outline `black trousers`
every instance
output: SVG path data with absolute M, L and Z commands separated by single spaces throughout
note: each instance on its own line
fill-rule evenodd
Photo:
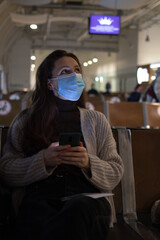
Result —
M 107 239 L 107 233 L 111 212 L 109 202 L 104 198 L 93 199 L 93 198 L 81 195 L 76 195 L 71 199 L 66 201 L 62 201 L 61 197 L 86 192 L 98 192 L 98 190 L 90 183 L 85 179 L 83 175 L 66 174 L 65 176 L 61 177 L 54 175 L 43 181 L 32 185 L 24 198 L 20 207 L 16 223 L 16 230 L 18 239 L 29 240 L 56 240 L 60 239 L 69 240 L 103 240 Z

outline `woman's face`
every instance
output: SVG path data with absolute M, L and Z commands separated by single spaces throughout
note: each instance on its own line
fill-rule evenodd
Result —
M 77 62 L 76 61 L 76 60 L 71 57 L 66 56 L 64 57 L 63 57 L 59 59 L 55 62 L 54 68 L 52 74 L 52 76 L 53 78 L 58 76 L 65 75 L 75 72 L 76 73 L 81 73 L 81 69 Z
M 65 56 L 55 61 L 54 67 L 52 73 L 52 79 L 49 79 L 48 84 L 48 89 L 53 91 L 55 96 L 64 100 L 72 100 L 70 101 L 78 100 L 82 92 L 85 85 L 81 75 L 81 68 L 75 59 L 71 57 Z

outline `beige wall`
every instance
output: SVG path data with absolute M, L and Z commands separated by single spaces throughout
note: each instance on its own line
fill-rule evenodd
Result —
M 79 58 L 83 68 L 84 79 L 86 84 L 86 90 L 90 89 L 90 87 L 96 76 L 103 76 L 104 81 L 100 83 L 95 83 L 97 90 L 101 90 L 102 92 L 105 88 L 105 84 L 107 80 L 111 81 L 115 76 L 116 70 L 116 58 L 117 54 L 115 53 L 111 53 L 110 57 L 108 53 L 109 52 L 85 51 L 76 50 L 72 52 Z M 31 72 L 31 86 L 34 87 L 35 83 L 35 75 L 37 68 L 46 56 L 50 53 L 51 53 L 51 50 L 46 50 L 45 51 L 41 50 L 36 50 L 35 52 L 36 58 L 36 62 L 35 60 L 36 67 L 34 72 Z M 94 58 L 94 57 L 98 58 L 98 63 L 92 63 L 94 64 L 87 66 L 89 67 L 83 67 L 83 62 L 87 61 Z M 112 90 L 116 92 L 116 84 L 112 86 Z M 55 49 L 52 50 L 53 52 Z
M 160 25 L 153 25 L 153 26 L 147 29 L 145 29 L 139 32 L 138 37 L 138 62 L 137 60 L 138 65 L 143 65 L 160 62 Z M 149 35 L 150 41 L 148 42 L 145 41 L 147 33 Z
M 20 90 L 21 90 L 24 88 L 30 88 L 30 44 L 31 46 L 30 41 L 28 38 L 24 37 L 17 40 L 10 53 L 9 58 L 9 66 L 8 79 L 9 91 Z

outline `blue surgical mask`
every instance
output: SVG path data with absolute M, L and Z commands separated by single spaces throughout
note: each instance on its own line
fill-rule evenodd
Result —
M 58 76 L 55 78 L 49 80 L 49 81 L 52 85 L 53 82 L 53 87 L 52 89 L 55 95 L 58 97 L 68 100 L 73 101 L 77 101 L 80 97 L 82 93 L 85 86 L 85 84 L 82 78 L 82 75 L 80 74 L 76 74 L 74 71 L 73 73 L 65 75 Z M 54 83 L 56 81 L 58 87 L 57 88 L 57 89 L 55 88 Z

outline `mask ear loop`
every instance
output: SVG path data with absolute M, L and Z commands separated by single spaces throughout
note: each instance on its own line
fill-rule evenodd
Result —
M 48 84 L 47 82 L 48 88 L 49 90 L 53 90 L 52 81 L 48 79 Z
M 53 94 L 57 97 L 59 97 L 58 90 L 58 80 L 54 78 L 55 79 L 48 79 L 48 89 L 53 92 Z

